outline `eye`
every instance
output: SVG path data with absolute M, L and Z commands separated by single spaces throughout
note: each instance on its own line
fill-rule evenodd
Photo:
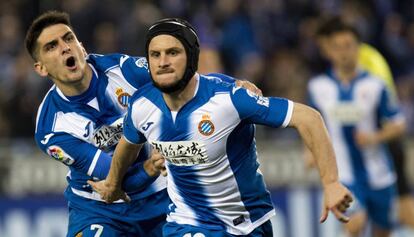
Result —
M 155 58 L 157 58 L 161 55 L 159 54 L 161 53 L 152 51 L 151 53 L 150 51 L 150 57 Z
M 56 48 L 56 44 L 54 43 L 50 44 L 49 44 L 45 46 L 45 50 L 47 51 L 51 51 L 55 49 Z
M 70 42 L 74 41 L 75 37 L 73 35 L 69 35 L 65 37 L 65 42 Z
M 172 56 L 176 56 L 178 53 L 178 51 L 174 50 L 172 50 L 168 53 Z

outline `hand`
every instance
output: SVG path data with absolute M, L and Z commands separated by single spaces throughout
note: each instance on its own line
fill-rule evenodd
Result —
M 144 168 L 148 175 L 152 176 L 156 176 L 160 174 L 160 172 L 163 176 L 167 176 L 167 172 L 165 166 L 165 158 L 161 155 L 160 151 L 159 153 L 156 149 L 153 149 L 151 155 L 151 156 L 148 160 L 144 162 Z
M 334 182 L 324 186 L 324 205 L 320 219 L 320 223 L 323 223 L 327 218 L 330 210 L 340 222 L 346 223 L 349 221 L 349 217 L 344 214 L 346 210 L 350 207 L 350 205 L 353 200 L 351 192 L 348 189 L 338 182 Z
M 379 142 L 375 133 L 369 133 L 358 131 L 357 131 L 354 136 L 356 142 L 358 146 L 363 147 L 365 147 L 375 145 Z
M 262 91 L 254 84 L 248 81 L 244 80 L 236 80 L 236 86 L 245 88 L 246 89 L 260 96 L 262 96 Z
M 101 196 L 102 199 L 107 203 L 111 203 L 120 199 L 124 200 L 125 202 L 129 202 L 131 201 L 129 196 L 119 187 L 118 187 L 108 184 L 107 180 L 98 181 L 96 182 L 88 179 L 87 183 L 92 187 L 94 191 L 98 192 Z

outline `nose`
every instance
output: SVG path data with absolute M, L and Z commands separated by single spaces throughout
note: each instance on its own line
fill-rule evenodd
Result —
M 59 44 L 60 44 L 60 46 L 62 49 L 62 54 L 64 54 L 70 52 L 70 48 L 69 44 L 68 44 L 62 40 L 61 40 Z
M 164 53 L 163 52 L 160 56 L 159 67 L 164 68 L 164 67 L 168 67 L 170 64 L 170 62 L 168 56 Z

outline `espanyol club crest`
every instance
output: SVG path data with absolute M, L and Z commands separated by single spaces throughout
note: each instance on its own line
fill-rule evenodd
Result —
M 118 99 L 118 103 L 122 105 L 123 107 L 127 107 L 128 106 L 129 98 L 132 96 L 126 92 L 123 92 L 122 88 L 118 88 L 116 91 L 116 95 L 118 96 L 117 99 Z
M 214 125 L 211 120 L 210 116 L 206 114 L 202 116 L 202 120 L 199 122 L 198 126 L 198 130 L 201 134 L 205 136 L 209 136 L 213 133 L 215 129 Z

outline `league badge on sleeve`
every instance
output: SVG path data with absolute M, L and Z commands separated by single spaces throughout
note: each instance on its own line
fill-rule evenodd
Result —
M 209 115 L 207 114 L 206 114 L 202 116 L 202 120 L 199 122 L 198 126 L 198 130 L 201 134 L 205 136 L 209 136 L 214 132 L 215 128 L 214 124 L 213 124 Z
M 67 165 L 71 165 L 74 163 L 74 159 L 67 154 L 63 149 L 58 146 L 54 145 L 48 147 L 47 152 L 51 157 Z
M 143 57 L 138 59 L 135 61 L 136 66 L 142 68 L 148 69 L 148 64 L 146 58 Z

